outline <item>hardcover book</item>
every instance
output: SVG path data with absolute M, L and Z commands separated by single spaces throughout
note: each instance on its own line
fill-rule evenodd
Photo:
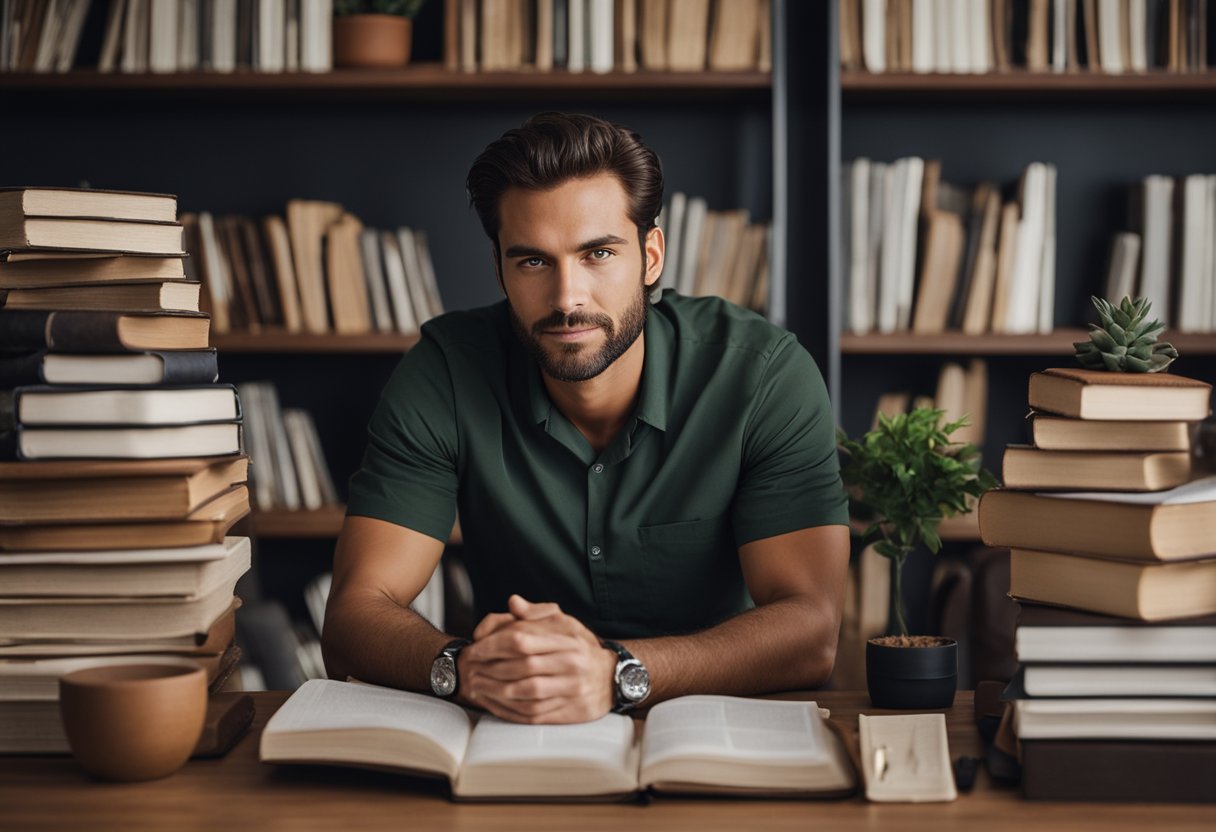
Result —
M 1210 412 L 1211 384 L 1167 373 L 1124 373 L 1065 368 L 1053 368 L 1030 375 L 1028 398 L 1032 408 L 1074 418 L 1101 420 L 1196 421 L 1206 419 Z
M 475 719 L 459 705 L 428 696 L 369 685 L 312 679 L 301 686 L 271 719 L 261 737 L 260 758 L 268 763 L 321 763 L 387 768 L 448 779 L 456 798 L 620 798 L 642 789 L 675 792 L 768 796 L 820 796 L 848 794 L 855 788 L 855 778 L 847 756 L 813 703 L 747 699 L 721 696 L 686 696 L 658 704 L 648 711 L 643 739 L 638 739 L 633 719 L 613 713 L 591 723 L 541 726 L 509 723 L 487 715 Z
M 0 389 L 43 384 L 74 385 L 185 385 L 214 383 L 218 378 L 217 352 L 213 349 L 153 351 L 118 355 L 53 353 L 43 350 L 36 352 L 0 358 Z

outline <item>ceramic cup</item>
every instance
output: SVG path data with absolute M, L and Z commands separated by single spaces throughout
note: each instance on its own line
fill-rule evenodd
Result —
M 60 678 L 60 708 L 64 729 L 74 756 L 87 771 L 100 778 L 119 781 L 151 780 L 167 776 L 180 768 L 191 755 L 201 736 L 207 708 L 207 679 L 203 668 L 197 665 L 173 665 L 133 664 L 85 669 L 68 674 Z

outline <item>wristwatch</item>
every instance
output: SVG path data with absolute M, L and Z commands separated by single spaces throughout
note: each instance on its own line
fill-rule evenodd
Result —
M 461 649 L 472 642 L 467 639 L 455 639 L 445 645 L 433 661 L 430 673 L 430 682 L 433 693 L 437 696 L 447 698 L 454 696 L 458 688 L 459 681 L 456 660 Z
M 614 673 L 614 692 L 615 704 L 612 711 L 619 714 L 630 710 L 640 703 L 649 695 L 651 686 L 649 673 L 643 663 L 634 657 L 623 645 L 611 640 L 601 639 L 601 645 L 617 654 L 618 659 Z

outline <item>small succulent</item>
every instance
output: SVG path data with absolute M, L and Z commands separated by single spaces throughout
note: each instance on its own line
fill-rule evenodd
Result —
M 334 12 L 337 16 L 374 13 L 399 15 L 409 18 L 413 18 L 425 3 L 425 0 L 336 0 L 334 7 Z
M 1077 360 L 1087 369 L 1117 372 L 1162 372 L 1180 355 L 1170 343 L 1156 341 L 1166 327 L 1157 320 L 1146 320 L 1151 304 L 1147 298 L 1132 299 L 1126 296 L 1117 307 L 1095 295 L 1091 299 L 1099 314 L 1101 325 L 1090 324 L 1089 341 L 1074 342 Z

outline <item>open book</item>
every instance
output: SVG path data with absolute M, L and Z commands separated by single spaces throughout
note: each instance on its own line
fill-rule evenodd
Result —
M 260 755 L 262 762 L 339 764 L 383 768 L 448 778 L 456 798 L 611 798 L 648 788 L 670 792 L 752 795 L 829 796 L 848 794 L 855 786 L 853 770 L 835 735 L 827 728 L 814 703 L 746 699 L 722 696 L 685 696 L 654 706 L 643 724 L 615 713 L 585 724 L 543 726 L 509 723 L 488 715 L 476 718 L 455 704 L 428 696 L 375 686 L 316 679 L 302 685 L 270 720 L 261 738 Z

